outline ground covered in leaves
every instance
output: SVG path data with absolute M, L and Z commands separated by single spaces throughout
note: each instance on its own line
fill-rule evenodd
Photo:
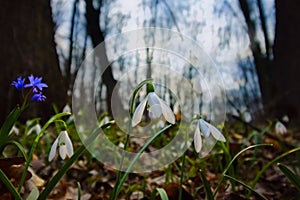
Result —
M 268 199 L 300 199 L 300 193 L 278 167 L 277 162 L 289 167 L 298 177 L 300 173 L 300 152 L 297 151 L 279 159 L 281 155 L 294 148 L 299 147 L 300 137 L 300 129 L 288 126 L 288 133 L 281 135 L 276 134 L 273 125 L 267 124 L 254 125 L 233 118 L 228 121 L 222 132 L 227 139 L 227 143 L 218 143 L 207 157 L 200 159 L 192 147 L 186 152 L 186 159 L 183 180 L 183 199 L 205 199 L 207 194 L 201 176 L 200 170 L 202 170 L 213 191 L 217 188 L 219 181 L 224 178 L 218 189 L 216 199 L 242 200 L 247 199 L 259 199 L 260 197 L 252 193 L 243 185 L 227 177 L 222 177 L 222 173 L 231 160 L 242 150 L 252 145 L 259 144 L 272 144 L 272 146 L 266 146 L 249 149 L 236 158 L 226 174 L 250 186 L 258 175 L 271 160 L 278 159 L 263 172 L 254 188 L 254 190 Z M 116 171 L 104 165 L 91 156 L 86 151 L 68 171 L 52 192 L 48 199 L 78 199 L 78 182 L 81 187 L 81 199 L 108 199 L 115 183 L 116 177 Z M 178 199 L 182 157 L 163 169 L 143 174 L 130 174 L 122 189 L 118 199 L 149 199 L 155 188 L 164 188 L 170 200 Z M 57 157 L 52 162 L 48 162 L 49 149 L 54 137 L 53 128 L 42 138 L 34 155 L 22 193 L 24 198 L 35 185 L 41 191 L 54 174 L 61 168 L 65 161 Z M 12 147 L 5 150 L 9 158 L 1 158 L 0 167 L 16 187 L 24 168 L 24 160 L 20 159 Z M 0 184 L 0 199 L 13 199 L 4 184 Z M 28 150 L 34 139 L 34 133 L 25 138 L 21 136 L 22 143 Z M 75 150 L 82 144 L 74 133 L 71 137 Z M 141 148 L 137 145 L 132 145 L 132 148 Z M 156 199 L 161 199 L 157 194 Z

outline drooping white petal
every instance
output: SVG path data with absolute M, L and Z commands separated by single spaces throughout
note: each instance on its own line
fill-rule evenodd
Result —
M 275 132 L 278 134 L 283 134 L 287 133 L 287 130 L 285 126 L 284 127 L 284 123 L 283 125 L 279 120 L 275 125 Z
M 154 92 L 150 92 L 148 95 L 148 103 L 150 107 L 154 105 L 160 104 L 160 99 Z
M 49 162 L 54 158 L 56 151 L 58 143 L 58 138 L 56 138 L 56 139 L 52 145 L 50 151 L 48 159 Z
M 199 124 L 197 124 L 197 125 L 194 136 L 194 146 L 197 153 L 199 153 L 201 151 L 202 145 L 202 141 L 201 134 L 199 128 Z
M 226 142 L 226 140 L 222 133 L 215 127 L 213 125 L 209 124 L 209 127 L 212 134 L 215 139 L 223 142 Z
M 59 153 L 61 158 L 64 159 L 66 158 L 67 153 L 67 149 L 66 144 L 62 144 L 64 145 L 60 145 L 59 148 Z
M 30 129 L 27 133 L 27 135 L 29 135 L 33 132 L 36 132 L 36 134 L 39 134 L 41 130 L 41 126 L 38 124 L 37 124 L 32 127 Z
M 208 123 L 202 119 L 200 119 L 199 122 L 201 133 L 206 137 L 208 137 L 210 134 L 209 123 Z
M 11 135 L 12 133 L 16 133 L 14 134 L 19 135 L 19 130 L 14 124 L 11 130 L 10 129 L 9 135 Z
M 157 104 L 150 106 L 149 111 L 153 116 L 155 118 L 157 118 L 161 116 L 162 114 L 162 110 L 160 104 Z
M 66 148 L 67 151 L 66 152 L 69 158 L 70 157 L 73 155 L 73 146 L 71 141 L 67 133 L 66 138 L 66 142 L 65 140 Z
M 66 104 L 63 109 L 63 112 L 67 112 L 71 113 L 71 109 L 69 105 L 70 104 Z
M 62 131 L 59 136 L 59 153 L 62 159 L 65 159 L 67 154 L 67 150 L 66 143 L 68 136 L 67 131 Z
M 141 102 L 137 107 L 134 112 L 132 119 L 132 127 L 136 126 L 141 120 L 143 115 L 143 113 L 145 109 L 146 104 L 148 99 L 148 94 L 147 97 L 141 101 Z
M 162 113 L 164 117 L 169 123 L 174 124 L 175 124 L 175 116 L 173 112 L 169 106 L 168 106 L 166 102 L 161 99 L 159 99 L 162 112 Z

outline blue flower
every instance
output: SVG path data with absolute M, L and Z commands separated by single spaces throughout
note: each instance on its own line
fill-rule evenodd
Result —
M 23 89 L 25 80 L 25 78 L 18 77 L 16 81 L 13 81 L 11 85 L 15 86 L 18 90 L 19 90 Z
M 44 96 L 40 91 L 39 93 L 35 93 L 32 97 L 32 101 L 39 101 L 37 102 L 45 101 L 46 97 L 47 96 Z
M 46 84 L 41 82 L 42 78 L 43 77 L 34 77 L 33 75 L 29 75 L 31 76 L 28 76 L 28 78 L 30 82 L 29 84 L 25 84 L 24 88 L 33 87 L 33 92 L 37 93 L 38 92 L 36 88 L 38 88 L 41 92 L 43 88 L 47 88 L 49 86 Z

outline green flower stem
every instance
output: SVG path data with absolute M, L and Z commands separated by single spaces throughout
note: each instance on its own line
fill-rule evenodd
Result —
M 143 81 L 136 87 L 136 88 L 133 93 L 133 95 L 130 102 L 130 108 L 129 106 L 130 110 L 129 111 L 130 117 L 132 117 L 134 112 L 136 95 L 137 95 L 139 91 L 145 84 L 152 83 L 153 79 L 148 79 Z
M 116 191 L 115 189 L 114 200 L 117 198 L 117 197 L 121 189 L 121 188 L 132 168 L 135 163 L 140 156 L 145 150 L 152 142 L 153 140 L 159 136 L 159 135 L 172 126 L 171 124 L 162 129 L 151 137 L 144 145 L 136 155 L 131 162 L 128 167 L 126 171 L 122 177 L 122 178 L 119 183 L 114 187 L 117 187 Z
M 121 170 L 122 170 L 124 159 L 124 155 L 129 142 L 130 135 L 131 131 L 131 125 L 132 127 L 131 120 L 128 124 L 128 133 L 125 139 L 124 148 L 124 150 L 121 157 L 120 165 L 119 169 L 117 173 L 115 186 L 112 192 L 112 197 L 111 195 L 110 199 L 116 199 L 116 193 L 117 187 L 119 184 L 122 172 Z M 141 88 L 145 85 L 151 84 L 153 80 L 154 79 L 148 79 L 143 81 L 142 81 L 134 90 L 132 98 L 130 99 L 129 108 L 129 114 L 132 119 L 132 115 L 133 117 L 135 106 L 135 100 L 138 93 Z
M 9 190 L 16 200 L 22 200 L 22 198 L 18 192 L 17 192 L 15 188 L 12 184 L 8 178 L 0 168 L 0 178 L 2 181 L 6 186 Z
M 78 193 L 78 198 L 76 199 L 81 200 L 81 187 L 80 182 L 77 182 L 77 187 L 78 191 L 77 195 Z
M 201 177 L 205 190 L 206 195 L 206 199 L 210 200 L 214 200 L 214 197 L 212 193 L 211 186 L 207 179 L 206 178 L 204 171 L 200 169 L 200 173 Z
M 258 145 L 253 145 L 246 148 L 242 150 L 238 153 L 237 153 L 226 167 L 223 172 L 221 177 L 214 192 L 213 196 L 215 199 L 215 197 L 220 186 L 223 181 L 226 174 L 229 169 L 233 163 L 237 158 L 239 156 L 246 151 L 253 148 L 264 146 L 272 146 L 272 144 L 256 144 Z
M 43 134 L 50 124 L 54 122 L 56 120 L 64 116 L 70 115 L 72 113 L 60 113 L 51 117 L 42 128 L 40 133 L 39 133 L 35 139 L 33 144 L 30 150 L 27 162 L 26 163 L 25 168 L 22 175 L 18 188 L 18 192 L 20 193 L 22 187 L 25 181 L 27 171 L 31 161 L 33 153 L 35 150 L 37 146 L 39 140 Z
M 187 150 L 186 150 L 183 155 L 182 161 L 181 172 L 180 180 L 179 189 L 179 198 L 177 199 L 182 200 L 182 187 L 184 176 L 185 162 L 186 154 Z
M 115 199 L 116 197 L 116 191 L 117 187 L 116 186 L 119 185 L 120 180 L 122 172 L 121 170 L 122 170 L 124 159 L 124 155 L 129 142 L 130 135 L 131 129 L 131 122 L 130 122 L 128 127 L 128 131 L 129 130 L 125 140 L 124 147 L 124 151 L 122 153 L 120 164 L 119 171 L 118 169 L 116 180 L 115 186 L 112 193 L 112 195 L 110 199 Z
M 110 122 L 106 124 L 96 128 L 97 129 L 93 130 L 91 136 L 86 140 L 85 145 L 80 146 L 75 152 L 73 155 L 54 176 L 47 185 L 38 198 L 38 200 L 42 200 L 46 199 L 55 186 L 60 180 L 63 176 L 68 170 L 78 159 L 86 149 L 86 146 L 89 146 L 95 139 L 98 135 L 99 134 L 99 130 L 106 128 L 115 122 Z

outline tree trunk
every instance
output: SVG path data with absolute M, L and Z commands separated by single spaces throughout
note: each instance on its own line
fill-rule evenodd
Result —
M 249 7 L 250 3 L 248 0 L 239 0 L 240 6 L 246 21 L 250 43 L 250 48 L 253 55 L 260 87 L 265 114 L 272 117 L 277 117 L 279 118 L 286 114 L 293 118 L 300 118 L 300 85 L 298 79 L 300 72 L 300 55 L 299 51 L 300 41 L 300 28 L 299 24 L 300 16 L 299 12 L 300 8 L 300 1 L 286 0 L 276 0 L 276 18 L 275 39 L 273 49 L 274 58 L 272 59 L 270 55 L 266 55 L 261 51 L 259 43 L 255 36 L 257 32 L 255 23 L 250 16 L 252 11 Z M 267 32 L 266 27 L 262 27 L 266 41 L 265 45 L 270 45 L 266 34 Z M 259 23 L 263 25 L 266 24 L 264 16 L 261 16 Z M 259 15 L 263 15 L 261 1 L 258 1 L 260 11 Z M 266 47 L 267 54 L 269 53 L 270 47 Z
M 49 87 L 44 92 L 47 97 L 46 103 L 34 103 L 23 116 L 30 117 L 48 117 L 53 113 L 53 109 L 51 103 L 56 103 L 60 108 L 65 102 L 66 92 L 62 77 L 59 69 L 58 58 L 56 52 L 54 38 L 54 25 L 51 16 L 51 12 L 50 1 L 39 1 L 41 0 L 25 1 L 12 0 L 8 1 L 1 1 L 0 6 L 0 24 L 1 30 L 0 45 L 1 43 L 0 53 L 1 57 L 0 62 L 2 76 L 0 80 L 1 85 L 0 90 L 0 94 L 1 122 L 5 118 L 7 113 L 20 102 L 21 93 L 9 84 L 19 76 L 27 76 L 31 74 L 36 76 L 43 77 L 43 81 L 47 83 Z
M 274 54 L 273 73 L 272 80 L 275 84 L 275 89 L 276 95 L 274 96 L 276 100 L 274 109 L 276 109 L 276 115 L 282 115 L 287 114 L 291 117 L 300 117 L 300 86 L 299 82 L 300 70 L 300 53 L 299 49 L 300 45 L 300 25 L 299 27 L 300 16 L 299 12 L 300 8 L 300 1 L 290 0 L 276 0 L 276 21 L 274 49 L 273 50 Z
M 85 0 L 86 4 L 86 12 L 87 26 L 88 34 L 90 35 L 92 42 L 94 48 L 98 46 L 100 43 L 104 41 L 104 35 L 100 28 L 99 15 L 100 17 L 100 11 L 101 5 L 99 9 L 95 9 L 93 5 L 92 0 Z M 117 83 L 117 82 L 114 78 L 111 65 L 109 65 L 106 69 L 102 68 L 101 70 L 102 74 L 102 82 L 106 87 L 106 96 L 107 110 L 110 115 L 113 116 L 112 109 L 111 99 L 112 97 L 113 91 Z M 106 67 L 106 64 L 109 64 L 109 62 L 106 54 L 103 52 L 106 52 L 105 48 L 105 44 L 102 50 L 100 51 L 104 53 L 103 55 L 97 55 L 100 56 L 100 63 L 101 67 Z M 114 100 L 117 102 L 121 102 L 119 97 L 120 96 L 116 95 Z M 100 5 L 102 4 L 101 2 Z

